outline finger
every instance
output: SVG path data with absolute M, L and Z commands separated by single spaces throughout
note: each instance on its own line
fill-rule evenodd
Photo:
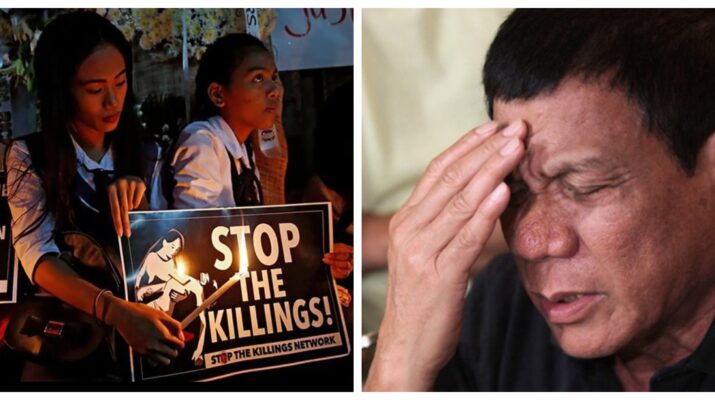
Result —
M 345 261 L 353 259 L 353 253 L 341 252 L 337 252 L 339 253 L 332 253 L 332 255 L 336 260 L 341 261 Z
M 129 210 L 128 197 L 128 185 L 127 181 L 122 179 L 122 180 L 117 181 L 117 186 L 120 205 L 121 217 L 123 227 L 123 231 L 127 237 L 131 237 L 131 231 L 128 214 Z
M 122 236 L 123 232 L 122 228 L 121 215 L 121 209 L 118 198 L 116 185 L 113 184 L 108 187 L 108 194 L 110 205 L 110 207 L 113 223 L 118 236 Z
M 327 253 L 324 255 L 324 259 L 334 260 L 339 261 L 344 261 L 353 259 L 353 253 L 339 252 L 330 252 L 332 253 Z
M 512 123 L 498 135 L 494 135 L 481 146 L 476 148 L 449 167 L 431 189 L 429 193 L 425 195 L 420 203 L 416 205 L 410 215 L 410 226 L 420 226 L 430 222 L 441 212 L 445 209 L 448 204 L 475 176 L 492 156 L 500 156 L 500 152 L 508 143 L 516 138 L 520 144 L 526 133 L 525 124 L 520 120 Z M 468 198 L 464 200 L 468 203 L 473 200 Z
M 154 345 L 151 350 L 156 353 L 160 354 L 163 356 L 170 358 L 175 358 L 178 356 L 179 352 L 177 349 L 169 344 L 162 341 L 157 341 Z
M 494 121 L 490 121 L 480 126 L 471 130 L 465 134 L 456 142 L 431 161 L 427 169 L 407 201 L 405 205 L 413 205 L 421 201 L 424 196 L 434 184 L 442 175 L 447 167 L 475 148 L 479 146 L 495 132 L 497 131 L 498 123 Z
M 167 357 L 161 354 L 154 352 L 150 352 L 145 356 L 151 361 L 155 362 L 155 365 L 162 365 L 166 366 L 169 365 L 171 360 Z
M 126 181 L 128 204 L 128 209 L 129 211 L 134 209 L 133 205 L 134 203 L 133 198 L 134 200 L 134 195 L 136 188 L 136 181 L 133 179 L 127 179 Z
M 482 203 L 475 214 L 462 228 L 455 237 L 445 248 L 437 258 L 438 268 L 443 267 L 443 273 L 454 274 L 453 279 L 466 280 L 469 276 L 469 268 L 479 255 L 494 229 L 498 218 L 504 211 L 508 204 L 510 193 L 507 185 L 503 182 L 498 185 Z M 453 268 L 460 265 L 466 265 L 466 268 Z
M 181 350 L 185 347 L 185 343 L 177 337 L 172 335 L 168 335 L 160 340 L 164 343 L 172 348 L 179 350 Z
M 514 170 L 524 155 L 524 148 L 522 142 L 517 138 L 513 138 L 498 152 L 492 155 L 489 159 L 461 192 L 455 195 L 434 220 L 420 234 L 425 240 L 426 252 L 439 251 L 447 245 L 478 210 L 482 203 L 503 181 L 508 174 Z
M 353 259 L 343 260 L 339 260 L 334 258 L 324 257 L 322 260 L 324 263 L 329 265 L 332 267 L 342 268 L 346 268 L 353 265 Z
M 344 261 L 336 264 L 331 264 L 331 271 L 334 277 L 339 279 L 343 279 L 347 277 L 352 272 L 353 268 L 352 262 L 348 261 Z
M 333 247 L 333 252 L 337 252 L 354 253 L 353 248 L 353 247 L 347 244 L 343 243 L 336 243 Z
M 133 209 L 135 209 L 139 207 L 141 203 L 141 201 L 145 193 L 146 187 L 143 181 L 137 180 L 136 181 L 136 189 L 134 193 L 133 205 Z
M 341 305 L 345 306 L 349 306 L 352 299 L 352 297 L 347 289 L 339 285 L 337 285 L 339 301 L 340 301 Z
M 170 334 L 178 340 L 181 344 L 182 349 L 184 344 L 185 339 L 182 330 L 181 323 L 172 318 L 167 315 L 165 315 L 160 319 Z

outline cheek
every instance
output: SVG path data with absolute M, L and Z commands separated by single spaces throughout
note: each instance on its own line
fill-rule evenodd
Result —
M 666 249 L 669 235 L 669 231 L 665 209 L 660 201 L 633 194 L 608 205 L 580 213 L 577 227 L 583 248 L 580 254 L 586 264 L 590 266 L 594 278 L 602 289 L 607 292 L 611 301 L 619 307 L 620 313 L 632 313 L 635 319 L 647 318 L 648 313 L 656 311 L 664 290 L 671 282 L 671 277 L 662 272 L 671 264 L 672 254 Z
M 123 107 L 125 101 L 128 89 L 127 85 L 128 83 L 123 86 L 117 89 L 116 94 L 119 102 Z
M 241 86 L 235 85 L 231 91 L 230 102 L 229 106 L 231 107 L 233 113 L 245 115 L 254 113 L 258 108 L 262 107 L 262 104 L 260 96 L 260 91 L 255 89 L 250 85 L 245 85 Z
M 80 119 L 90 117 L 101 112 L 102 106 L 101 98 L 98 96 L 94 96 L 87 94 L 79 93 L 74 95 L 75 107 L 75 116 Z
M 253 87 L 244 91 L 244 103 L 247 105 L 251 105 L 257 108 L 262 107 L 263 103 L 262 101 L 264 96 L 261 90 Z

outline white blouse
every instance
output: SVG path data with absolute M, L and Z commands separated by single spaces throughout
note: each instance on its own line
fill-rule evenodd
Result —
M 56 243 L 51 239 L 55 226 L 54 218 L 49 214 L 34 231 L 18 239 L 22 232 L 43 216 L 46 206 L 45 195 L 41 180 L 35 171 L 29 168 L 32 164 L 30 155 L 26 143 L 20 140 L 13 143 L 7 156 L 7 180 L 8 202 L 12 217 L 11 227 L 15 251 L 27 275 L 34 284 L 34 271 L 38 260 L 45 254 L 54 252 L 60 253 Z M 92 170 L 114 171 L 112 148 L 108 150 L 99 162 L 92 160 L 72 137 L 77 160 L 77 173 L 91 188 L 96 190 Z M 161 196 L 158 181 L 159 174 L 155 172 L 152 177 L 151 192 L 146 194 L 149 198 L 150 208 L 155 209 L 166 203 Z
M 178 138 L 176 151 L 171 162 L 176 182 L 173 192 L 174 198 L 174 208 L 181 209 L 231 207 L 236 206 L 233 195 L 233 188 L 231 176 L 231 162 L 236 166 L 236 170 L 240 174 L 244 165 L 250 165 L 245 144 L 240 144 L 232 130 L 222 117 L 215 116 L 203 121 L 196 121 L 185 127 Z M 254 173 L 260 179 L 259 171 L 256 166 Z M 253 164 L 255 165 L 255 154 Z

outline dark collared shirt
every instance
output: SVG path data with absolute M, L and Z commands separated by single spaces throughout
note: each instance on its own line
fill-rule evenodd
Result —
M 475 278 L 472 289 L 466 300 L 464 324 L 456 354 L 442 371 L 435 385 L 435 390 L 528 391 L 617 391 L 623 390 L 613 370 L 613 358 L 587 360 L 570 357 L 561 350 L 544 320 L 525 293 L 515 264 L 509 254 L 497 258 Z M 702 342 L 693 354 L 674 365 L 658 371 L 650 381 L 651 391 L 715 391 L 715 323 L 713 323 Z

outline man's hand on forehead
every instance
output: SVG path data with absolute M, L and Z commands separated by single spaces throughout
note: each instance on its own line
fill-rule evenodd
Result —
M 523 159 L 527 127 L 523 121 L 518 120 L 506 125 L 492 121 L 468 132 L 457 142 L 432 161 L 405 205 L 397 212 L 390 222 L 389 267 L 389 287 L 386 311 L 380 331 L 380 338 L 377 351 L 366 387 L 369 390 L 424 390 L 430 388 L 438 370 L 445 364 L 454 351 L 461 328 L 462 309 L 471 266 L 479 256 L 495 227 L 497 220 L 507 207 L 510 195 L 504 180 Z

